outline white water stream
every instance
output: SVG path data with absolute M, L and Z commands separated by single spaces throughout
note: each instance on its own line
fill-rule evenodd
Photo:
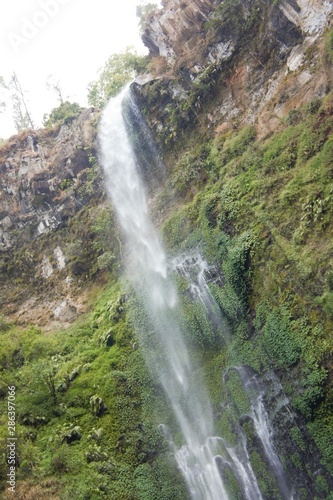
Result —
M 255 476 L 252 469 L 246 446 L 246 439 L 243 433 L 236 447 L 231 447 L 220 437 L 214 437 L 214 430 L 212 410 L 205 388 L 194 376 L 195 367 L 192 366 L 184 335 L 174 313 L 179 306 L 176 288 L 168 273 L 166 256 L 157 233 L 149 216 L 145 189 L 129 136 L 124 115 L 123 100 L 130 100 L 130 93 L 126 90 L 110 101 L 103 114 L 99 132 L 100 150 L 100 160 L 104 170 L 107 188 L 127 242 L 128 251 L 127 266 L 128 275 L 140 299 L 152 325 L 157 339 L 159 363 L 155 363 L 156 373 L 169 399 L 183 437 L 183 446 L 177 449 L 172 443 L 172 436 L 168 436 L 170 443 L 173 447 L 176 459 L 186 481 L 191 498 L 198 500 L 218 500 L 230 498 L 224 472 L 227 468 L 236 479 L 243 498 L 251 500 L 260 500 L 262 496 Z M 202 267 L 197 282 L 193 284 L 193 290 L 212 312 L 214 305 L 204 282 Z

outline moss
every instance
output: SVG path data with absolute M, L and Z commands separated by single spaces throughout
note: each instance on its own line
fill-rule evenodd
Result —
M 251 405 L 237 372 L 231 371 L 228 375 L 228 380 L 226 384 L 229 391 L 229 397 L 234 404 L 235 404 L 240 415 L 249 413 Z
M 288 316 L 288 312 L 284 310 L 280 311 L 275 310 L 267 317 L 263 331 L 263 336 L 264 344 L 269 354 L 273 361 L 277 366 L 286 368 L 292 365 L 298 361 L 300 353 L 300 347 L 297 339 L 293 333 L 291 326 L 290 318 Z
M 221 270 L 221 278 L 208 284 L 227 326 L 224 341 L 216 331 L 203 305 L 189 301 L 187 281 L 180 277 L 176 279 L 184 314 L 174 310 L 184 327 L 192 358 L 203 365 L 193 376 L 203 375 L 211 396 L 217 432 L 234 446 L 241 430 L 246 436 L 251 463 L 263 494 L 270 498 L 280 498 L 259 444 L 253 424 L 246 416 L 250 409 L 249 398 L 233 366 L 246 365 L 263 374 L 274 368 L 288 394 L 292 407 L 306 424 L 310 435 L 320 450 L 322 464 L 332 475 L 332 394 L 330 374 L 332 366 L 332 223 L 332 94 L 291 111 L 280 131 L 263 140 L 257 140 L 255 127 L 243 127 L 211 140 L 201 133 L 202 107 L 215 92 L 225 67 L 212 64 L 198 75 L 193 85 L 187 87 L 185 98 L 177 103 L 171 99 L 172 85 L 166 78 L 147 84 L 146 113 L 152 115 L 157 106 L 163 108 L 164 125 L 157 138 L 169 147 L 168 154 L 174 161 L 160 200 L 160 209 L 168 201 L 163 229 L 164 243 L 172 254 L 197 248 Z M 5 384 L 17 383 L 18 425 L 21 465 L 18 478 L 38 483 L 59 478 L 62 497 L 99 498 L 186 499 L 189 495 L 167 444 L 157 430 L 161 421 L 171 428 L 177 444 L 183 444 L 171 408 L 158 382 L 152 378 L 144 362 L 145 356 L 153 364 L 160 360 L 152 355 L 155 339 L 153 326 L 144 313 L 140 301 L 131 295 L 124 297 L 121 283 L 115 279 L 121 250 L 113 211 L 97 208 L 94 198 L 100 178 L 94 158 L 90 156 L 90 167 L 72 187 L 83 206 L 51 240 L 63 239 L 76 283 L 88 283 L 106 269 L 111 283 L 99 296 L 91 311 L 65 331 L 52 332 L 46 337 L 36 328 L 23 329 L 1 320 L 1 411 L 5 409 Z M 43 237 L 16 250 L 1 259 L 1 282 L 7 285 L 11 279 L 19 286 L 35 283 L 32 269 L 49 246 L 49 240 Z M 209 29 L 232 29 L 234 38 L 244 34 L 252 48 L 254 28 L 262 26 L 261 3 L 252 2 L 247 18 L 239 3 L 227 1 L 219 5 Z M 302 470 L 301 456 L 308 445 L 307 437 L 293 424 L 290 434 L 297 450 L 283 459 L 294 470 Z M 329 475 L 323 470 L 314 477 L 318 496 L 327 495 L 331 484 Z M 223 472 L 231 498 L 243 497 L 233 473 L 228 468 Z M 80 427 L 81 439 L 70 443 L 62 442 L 65 434 Z M 307 465 L 309 474 L 314 475 L 320 465 L 314 459 Z M 330 29 L 327 33 L 325 58 L 330 61 Z M 134 319 L 141 337 L 138 342 L 134 335 Z M 34 206 L 39 209 L 43 200 L 37 198 Z M 172 151 L 174 141 L 181 138 L 176 150 Z M 67 178 L 61 188 L 71 187 Z
M 257 479 L 260 490 L 262 494 L 273 500 L 279 500 L 282 498 L 280 494 L 273 476 L 272 475 L 267 466 L 260 455 L 257 451 L 253 451 L 250 455 L 250 461 L 255 475 Z
M 332 166 L 331 141 L 332 126 L 330 116 L 331 96 L 322 101 L 317 101 L 299 110 L 295 119 L 280 132 L 263 141 L 257 141 L 251 128 L 209 142 L 210 151 L 205 150 L 208 176 L 206 183 L 194 196 L 191 187 L 196 185 L 196 179 L 188 179 L 187 192 L 184 185 L 183 203 L 174 210 L 170 219 L 165 222 L 165 241 L 170 249 L 191 248 L 192 241 L 199 246 L 210 261 L 218 261 L 223 271 L 224 284 L 209 284 L 212 295 L 229 322 L 231 339 L 224 353 L 221 370 L 231 365 L 247 364 L 259 372 L 276 368 L 295 408 L 313 423 L 312 434 L 323 452 L 326 442 L 325 463 L 329 461 L 330 446 L 315 430 L 331 412 L 318 413 L 328 399 L 326 360 L 330 359 L 332 344 L 330 337 L 331 314 L 330 301 L 331 297 L 330 276 L 332 248 L 330 174 Z M 206 375 L 214 401 L 225 398 L 225 391 L 212 375 L 220 373 L 212 361 Z M 247 410 L 246 399 L 240 388 L 235 387 L 233 402 L 240 412 Z M 225 414 L 219 420 L 219 425 L 229 440 L 233 439 L 229 416 Z M 293 437 L 299 448 L 304 449 L 303 437 L 296 433 Z M 328 427 L 324 427 L 323 435 L 329 435 Z M 319 241 L 321 250 L 319 257 L 317 249 Z M 191 158 L 196 161 L 195 152 Z
M 228 446 L 236 446 L 237 442 L 237 436 L 234 432 L 233 427 L 234 422 L 237 415 L 234 408 L 230 406 L 224 410 L 221 416 L 218 420 L 216 427 L 218 434 L 224 438 Z
M 235 477 L 229 468 L 225 468 L 223 472 L 223 477 L 226 487 L 226 489 L 231 498 L 235 499 L 236 500 L 241 500 L 243 497 L 239 486 L 237 481 Z

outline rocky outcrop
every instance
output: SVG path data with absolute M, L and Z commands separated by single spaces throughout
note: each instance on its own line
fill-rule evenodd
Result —
M 75 189 L 80 186 L 80 176 L 83 171 L 90 168 L 89 155 L 93 150 L 93 144 L 95 132 L 91 121 L 94 115 L 94 110 L 85 110 L 71 125 L 65 124 L 58 129 L 34 131 L 26 131 L 8 141 L 0 150 L 0 252 L 8 250 L 18 244 L 22 244 L 22 232 L 25 240 L 32 239 L 55 229 L 61 225 L 66 219 L 82 206 L 82 201 L 76 195 Z
M 165 56 L 170 68 L 169 72 L 154 75 L 156 79 L 135 88 L 144 107 L 148 107 L 152 127 L 155 131 L 155 136 L 164 144 L 169 143 L 178 137 L 182 129 L 199 121 L 204 128 L 219 134 L 246 124 L 256 124 L 259 134 L 264 136 L 279 127 L 280 122 L 294 108 L 312 99 L 324 97 L 332 84 L 333 78 L 332 67 L 324 66 L 322 57 L 325 31 L 330 24 L 333 12 L 333 3 L 327 0 L 282 0 L 278 1 L 236 0 L 213 1 L 165 0 L 162 10 L 153 12 L 148 19 L 143 41 L 149 48 L 152 55 Z M 154 110 L 154 94 L 163 100 L 163 106 Z
M 145 31 L 142 36 L 143 41 L 149 49 L 151 54 L 166 57 L 169 63 L 178 65 L 184 62 L 184 60 L 193 60 L 194 52 L 196 57 L 202 52 L 206 44 L 205 38 L 202 35 L 202 28 L 213 8 L 214 4 L 214 0 L 164 0 L 162 11 L 153 11 L 147 21 L 147 25 Z
M 228 0 L 164 0 L 162 4 L 164 9 L 152 11 L 146 22 L 146 27 L 142 37 L 144 43 L 149 49 L 152 56 L 164 56 L 170 65 L 183 66 L 195 73 L 200 66 L 229 57 L 237 34 L 232 28 L 232 21 L 228 27 L 211 32 L 206 24 L 213 19 L 221 11 L 221 26 L 224 21 L 229 22 L 225 12 L 220 8 L 225 4 L 229 4 Z M 295 44 L 298 29 L 305 36 L 315 36 L 323 31 L 332 12 L 333 8 L 332 3 L 328 0 L 282 0 L 275 2 L 268 0 L 260 4 L 266 4 L 264 9 L 256 5 L 256 12 L 252 12 L 253 1 L 243 0 L 240 2 L 236 2 L 239 12 L 243 11 L 243 19 L 245 24 L 252 15 L 262 16 L 264 31 L 269 32 L 281 45 L 281 50 L 286 50 Z
M 98 257 L 98 252 L 93 258 L 90 247 L 93 236 L 92 231 L 84 222 L 78 230 L 74 221 L 76 216 L 92 221 L 105 199 L 103 178 L 96 163 L 95 146 L 97 115 L 93 109 L 86 109 L 74 120 L 52 129 L 28 130 L 10 138 L 0 149 L 0 280 L 1 288 L 0 301 L 2 312 L 19 324 L 33 323 L 47 330 L 67 326 L 75 320 L 78 315 L 85 311 L 88 289 L 81 290 L 82 280 L 87 280 L 89 263 Z

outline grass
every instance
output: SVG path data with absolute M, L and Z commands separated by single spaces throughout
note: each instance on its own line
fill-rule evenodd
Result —
M 17 477 L 19 485 L 28 480 L 32 489 L 45 482 L 56 482 L 59 498 L 68 498 L 73 495 L 77 498 L 150 498 L 150 493 L 159 498 L 186 498 L 187 494 L 174 462 L 170 459 L 167 447 L 157 430 L 165 403 L 147 371 L 140 349 L 133 349 L 133 332 L 128 317 L 126 302 L 119 308 L 119 299 L 122 295 L 119 281 L 113 281 L 100 295 L 91 312 L 71 326 L 68 330 L 55 332 L 47 337 L 37 328 L 20 329 L 2 322 L 1 342 L 2 394 L 1 404 L 2 414 L 5 415 L 7 385 L 16 384 L 17 434 L 19 443 L 17 451 L 20 463 Z M 110 348 L 100 340 L 106 330 L 113 330 L 114 343 Z M 5 462 L 0 471 L 4 482 L 6 470 Z M 0 438 L 3 445 L 6 438 L 5 430 Z

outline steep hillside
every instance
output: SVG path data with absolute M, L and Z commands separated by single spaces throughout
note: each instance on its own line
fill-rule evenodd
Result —
M 138 109 L 129 109 L 130 129 L 144 181 L 148 183 L 149 207 L 170 256 L 169 266 L 178 288 L 189 349 L 197 367 L 193 377 L 203 378 L 210 396 L 216 433 L 224 439 L 226 450 L 243 446 L 264 500 L 285 499 L 290 491 L 295 499 L 330 499 L 333 491 L 333 334 L 333 56 L 332 5 L 330 1 L 288 0 L 164 0 L 162 9 L 149 12 L 142 37 L 150 52 L 150 73 L 139 77 L 130 88 Z M 15 136 L 0 148 L 0 359 L 1 449 L 3 457 L 0 467 L 4 498 L 12 498 L 8 486 L 8 387 L 15 392 L 15 463 L 16 498 L 23 499 L 67 499 L 182 500 L 191 497 L 172 452 L 184 442 L 161 382 L 146 368 L 145 359 L 151 355 L 153 327 L 142 311 L 142 305 L 122 272 L 127 250 L 112 208 L 106 196 L 96 145 L 98 113 L 91 109 L 61 126 Z M 232 470 L 217 462 L 230 499 L 248 499 Z M 153 155 L 143 142 L 147 126 L 157 144 Z M 170 450 L 170 435 L 160 430 L 168 427 L 175 443 Z
M 112 224 L 110 208 L 106 201 L 103 179 L 96 160 L 96 130 L 98 117 L 92 108 L 81 113 L 79 117 L 49 129 L 23 132 L 7 141 L 0 150 L 1 172 L 0 219 L 1 271 L 0 276 L 2 292 L 0 299 L 2 313 L 20 324 L 28 324 L 32 321 L 37 325 L 49 329 L 70 324 L 84 309 L 87 298 L 87 286 L 107 268 L 111 269 L 111 252 L 119 252 L 119 245 L 116 241 L 115 231 L 109 236 L 104 225 Z M 84 290 L 79 290 L 84 284 Z

